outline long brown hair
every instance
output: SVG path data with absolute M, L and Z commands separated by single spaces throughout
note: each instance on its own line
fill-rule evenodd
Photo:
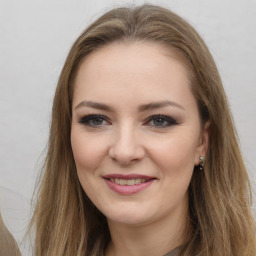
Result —
M 106 219 L 94 206 L 84 193 L 78 179 L 70 142 L 71 118 L 72 114 L 71 110 L 73 90 L 73 82 L 80 63 L 86 56 L 100 47 L 115 41 L 149 41 L 163 44 L 173 50 L 180 55 L 182 60 L 191 72 L 191 89 L 197 101 L 203 124 L 207 120 L 211 122 L 209 147 L 203 172 L 195 168 L 189 189 L 189 225 L 190 231 L 181 250 L 180 254 L 186 256 L 200 255 L 205 256 L 255 256 L 255 225 L 251 210 L 251 196 L 249 180 L 241 155 L 238 144 L 235 130 L 225 94 L 219 74 L 213 59 L 205 43 L 194 29 L 180 17 L 167 9 L 151 5 L 144 5 L 138 7 L 120 8 L 114 9 L 106 13 L 86 29 L 75 42 L 68 55 L 58 82 L 52 110 L 52 118 L 48 150 L 43 171 L 43 175 L 39 189 L 34 215 L 32 221 L 36 229 L 35 255 L 45 255 L 49 256 L 62 255 L 93 255 L 98 256 L 103 255 L 110 238 Z

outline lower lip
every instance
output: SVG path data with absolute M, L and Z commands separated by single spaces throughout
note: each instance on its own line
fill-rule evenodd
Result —
M 105 179 L 106 182 L 109 187 L 109 188 L 118 193 L 124 195 L 131 195 L 139 192 L 146 189 L 153 183 L 155 179 L 153 179 L 149 181 L 138 184 L 132 185 L 123 185 L 117 184 L 107 179 Z

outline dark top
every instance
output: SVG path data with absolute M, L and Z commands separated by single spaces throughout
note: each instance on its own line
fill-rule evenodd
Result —
M 165 256 L 177 256 L 179 251 L 179 247 L 177 248 L 176 248 L 170 252 L 164 255 Z

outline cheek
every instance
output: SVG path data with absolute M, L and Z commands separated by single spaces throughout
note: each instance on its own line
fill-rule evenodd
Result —
M 179 138 L 167 140 L 156 148 L 151 148 L 152 155 L 154 155 L 154 161 L 159 169 L 160 181 L 162 180 L 163 194 L 161 198 L 163 198 L 162 202 L 163 206 L 168 202 L 172 202 L 169 207 L 174 207 L 178 205 L 186 200 L 187 191 L 189 186 L 194 169 L 194 157 L 196 150 L 196 145 L 193 141 Z
M 150 152 L 151 157 L 157 165 L 162 171 L 163 175 L 183 176 L 187 173 L 190 175 L 193 170 L 194 166 L 194 160 L 196 152 L 196 142 L 189 137 L 173 136 L 172 138 L 161 140 L 161 143 L 155 144 L 154 143 L 155 147 L 150 147 L 149 153 Z
M 101 161 L 101 160 L 104 155 L 106 151 L 106 147 L 102 146 L 105 144 L 100 140 L 96 140 L 98 139 L 93 136 L 87 136 L 83 133 L 76 132 L 75 128 L 71 133 L 71 144 L 74 158 L 77 168 L 77 172 L 84 171 L 92 171 L 96 169 Z

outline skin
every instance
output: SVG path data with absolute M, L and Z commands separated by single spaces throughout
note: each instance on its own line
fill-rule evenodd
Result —
M 162 255 L 175 248 L 183 242 L 188 210 L 188 188 L 195 165 L 199 165 L 199 156 L 204 156 L 207 150 L 209 133 L 209 123 L 202 129 L 196 101 L 191 91 L 188 76 L 188 70 L 170 49 L 156 43 L 145 42 L 121 43 L 116 42 L 103 47 L 86 57 L 79 68 L 75 82 L 72 111 L 71 143 L 79 179 L 84 191 L 95 205 L 107 218 L 112 240 L 105 255 Z M 110 189 L 103 177 L 109 174 L 138 174 L 150 176 L 155 178 L 152 184 L 146 189 L 131 195 L 122 195 Z M 171 105 L 149 108 L 139 111 L 139 106 L 164 101 L 172 101 Z M 94 120 L 81 123 L 84 117 L 91 114 L 99 114 L 107 118 Z M 94 106 L 88 106 L 85 101 L 97 102 L 108 106 L 112 109 L 98 109 Z M 170 117 L 176 121 L 171 123 L 165 120 L 150 117 L 159 114 Z

